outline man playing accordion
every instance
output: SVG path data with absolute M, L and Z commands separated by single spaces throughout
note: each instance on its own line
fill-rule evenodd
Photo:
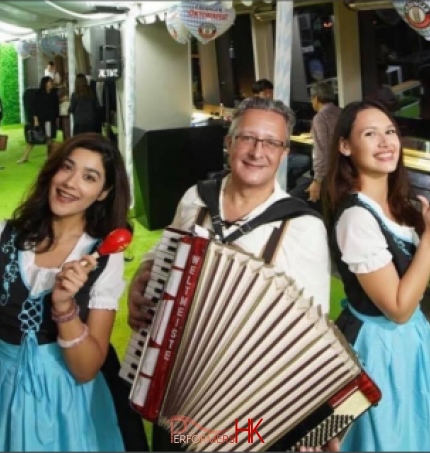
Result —
M 310 212 L 295 216 L 287 221 L 277 220 L 262 224 L 251 230 L 243 226 L 261 214 L 275 202 L 290 197 L 280 187 L 276 179 L 278 167 L 289 151 L 289 136 L 294 123 L 294 113 L 280 100 L 253 98 L 242 101 L 235 113 L 225 143 L 228 152 L 231 172 L 220 181 L 216 199 L 219 217 L 213 217 L 213 212 L 208 212 L 196 186 L 191 187 L 180 200 L 172 225 L 176 229 L 187 230 L 197 223 L 225 239 L 238 231 L 240 236 L 233 241 L 236 246 L 260 258 L 275 230 L 281 230 L 274 250 L 272 262 L 277 270 L 293 278 L 304 290 L 306 296 L 314 298 L 314 303 L 321 305 L 323 311 L 329 312 L 330 261 L 326 230 L 322 220 Z M 154 304 L 143 296 L 155 255 L 155 248 L 144 256 L 140 267 L 132 281 L 129 294 L 129 324 L 134 329 L 138 329 L 150 323 Z M 165 451 L 174 449 L 167 433 L 154 426 L 153 450 Z M 337 449 L 337 441 L 331 441 L 327 447 L 332 451 Z

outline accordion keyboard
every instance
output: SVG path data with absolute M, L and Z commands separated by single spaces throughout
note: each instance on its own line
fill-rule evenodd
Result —
M 178 245 L 179 240 L 185 233 L 167 227 L 158 245 L 156 257 L 151 271 L 151 275 L 144 294 L 145 297 L 156 303 L 161 299 L 164 291 L 164 287 L 166 283 Z M 121 378 L 132 384 L 134 380 L 150 327 L 148 327 L 132 333 L 119 374 Z

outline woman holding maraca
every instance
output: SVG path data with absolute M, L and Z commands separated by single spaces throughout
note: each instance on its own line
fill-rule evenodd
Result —
M 96 260 L 91 254 L 100 247 L 100 242 L 115 229 L 125 229 L 125 244 L 120 244 L 119 251 L 131 241 L 127 219 L 130 196 L 128 180 L 121 154 L 110 142 L 99 135 L 90 133 L 79 135 L 65 142 L 47 160 L 27 196 L 9 220 L 0 223 L 0 267 L 3 282 L 0 286 L 0 451 L 124 451 L 124 443 L 119 427 L 112 395 L 101 369 L 108 355 L 110 337 L 119 300 L 125 286 L 123 278 L 123 256 L 121 252 L 103 256 Z

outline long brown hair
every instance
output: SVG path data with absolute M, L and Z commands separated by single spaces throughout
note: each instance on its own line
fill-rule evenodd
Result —
M 105 199 L 100 201 L 96 201 L 85 211 L 85 232 L 95 238 L 103 238 L 114 229 L 121 227 L 125 228 L 130 227 L 127 218 L 130 202 L 130 188 L 124 162 L 119 150 L 108 140 L 99 134 L 95 133 L 83 133 L 75 136 L 61 144 L 50 156 L 40 171 L 27 196 L 20 206 L 15 210 L 10 222 L 17 231 L 18 248 L 24 249 L 40 244 L 43 240 L 48 239 L 48 244 L 44 250 L 48 250 L 53 244 L 54 237 L 53 228 L 53 214 L 50 208 L 49 199 L 49 192 L 52 179 L 64 163 L 66 158 L 77 148 L 83 148 L 98 153 L 101 157 L 105 171 L 106 180 L 103 190 L 110 189 Z
M 86 76 L 83 74 L 77 74 L 77 75 L 75 79 L 75 91 L 74 91 L 77 97 L 87 98 L 91 98 L 95 97 L 88 83 Z
M 339 144 L 341 139 L 349 139 L 358 113 L 367 109 L 377 109 L 383 112 L 392 122 L 400 138 L 400 131 L 391 113 L 381 104 L 372 100 L 351 102 L 343 110 L 339 118 L 333 134 L 329 159 L 329 168 L 325 184 L 324 197 L 325 212 L 329 228 L 333 228 L 333 220 L 338 208 L 351 192 L 360 189 L 358 170 L 350 157 L 339 152 Z M 413 227 L 419 235 L 424 231 L 424 223 L 420 212 L 414 206 L 412 200 L 416 198 L 410 184 L 407 172 L 403 162 L 403 150 L 401 146 L 398 164 L 395 170 L 388 175 L 388 204 L 390 211 L 397 222 Z

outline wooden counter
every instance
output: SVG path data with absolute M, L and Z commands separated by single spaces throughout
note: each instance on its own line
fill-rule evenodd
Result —
M 310 133 L 303 133 L 299 135 L 291 135 L 290 140 L 297 143 L 313 146 L 313 141 L 312 137 Z
M 412 149 L 408 148 L 403 148 L 404 155 L 406 155 L 412 157 L 416 157 L 422 159 L 430 160 L 430 153 L 425 151 Z
M 408 148 L 403 148 L 404 156 L 404 163 L 406 167 L 413 170 L 417 170 L 421 172 L 430 173 L 430 154 L 423 151 L 416 150 Z M 291 142 L 309 146 L 309 154 L 312 150 L 313 141 L 311 136 L 308 132 L 304 134 L 296 135 L 291 135 Z
M 395 85 L 391 87 L 392 91 L 395 95 L 401 95 L 406 91 L 421 87 L 421 84 L 419 80 L 409 80 L 396 85 Z
M 222 112 L 222 116 L 231 116 L 233 113 L 234 109 L 229 108 L 225 107 L 220 108 L 222 107 L 219 105 L 215 105 L 205 104 L 203 108 L 204 109 L 194 109 L 193 112 L 199 113 L 203 113 L 207 115 L 215 118 L 220 117 Z

